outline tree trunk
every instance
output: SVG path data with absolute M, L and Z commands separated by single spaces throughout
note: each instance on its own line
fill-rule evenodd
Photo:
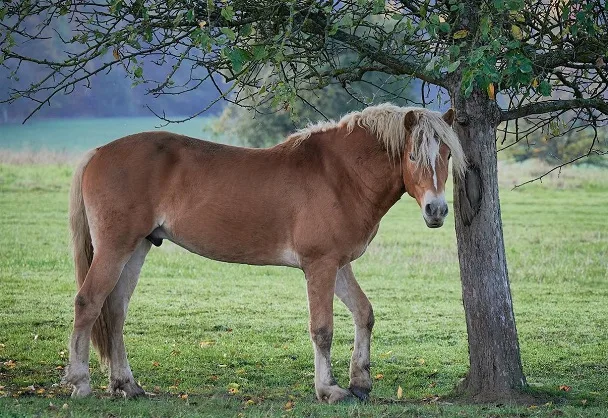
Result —
M 470 371 L 459 387 L 462 393 L 479 402 L 489 402 L 526 399 L 520 395 L 520 390 L 526 387 L 526 381 L 523 373 L 508 277 L 501 219 L 497 176 L 496 129 L 499 119 L 499 108 L 483 92 L 475 91 L 468 99 L 462 95 L 462 91 L 459 85 L 451 91 L 456 111 L 456 121 L 455 128 L 461 141 L 469 166 L 464 178 L 455 180 L 454 197 L 455 222 L 462 287 L 462 294 L 467 326 L 470 363 Z

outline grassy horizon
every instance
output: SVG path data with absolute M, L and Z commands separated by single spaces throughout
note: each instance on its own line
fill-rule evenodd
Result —
M 427 230 L 414 201 L 406 196 L 384 218 L 379 233 L 364 256 L 353 264 L 356 277 L 374 305 L 377 320 L 372 340 L 372 371 L 374 386 L 369 403 L 352 402 L 331 407 L 314 400 L 312 350 L 308 335 L 305 281 L 301 271 L 287 268 L 232 265 L 203 259 L 168 243 L 150 252 L 130 306 L 125 332 L 126 347 L 135 377 L 153 397 L 136 400 L 113 399 L 103 393 L 108 380 L 92 354 L 92 381 L 95 397 L 73 401 L 59 382 L 67 361 L 67 342 L 71 327 L 75 287 L 68 243 L 67 198 L 72 166 L 64 164 L 26 165 L 0 164 L 0 416 L 348 416 L 602 416 L 608 413 L 608 225 L 605 220 L 608 195 L 607 173 L 581 169 L 578 173 L 511 191 L 513 181 L 522 178 L 518 166 L 502 166 L 501 203 L 506 249 L 524 370 L 532 391 L 554 399 L 552 403 L 526 406 L 500 405 L 461 405 L 449 398 L 452 390 L 468 369 L 467 341 L 452 216 L 440 230 Z M 333 363 L 338 383 L 346 386 L 353 331 L 350 313 L 336 300 Z M 401 386 L 403 397 L 396 396 Z

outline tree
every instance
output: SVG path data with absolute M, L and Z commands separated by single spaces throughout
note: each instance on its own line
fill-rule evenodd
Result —
M 435 94 L 434 85 L 447 92 L 457 113 L 455 126 L 470 164 L 464 179 L 455 181 L 455 218 L 465 313 L 469 338 L 470 371 L 459 389 L 476 400 L 485 401 L 516 398 L 526 384 L 521 363 L 506 263 L 499 204 L 496 159 L 497 126 L 504 121 L 504 131 L 520 134 L 518 120 L 522 118 L 540 130 L 559 118 L 574 126 L 588 125 L 594 128 L 607 124 L 608 55 L 607 10 L 604 0 L 403 0 L 293 1 L 265 0 L 213 1 L 168 0 L 164 2 L 112 0 L 107 2 L 49 1 L 4 2 L 0 11 L 2 35 L 2 63 L 13 68 L 30 62 L 47 68 L 48 76 L 32 86 L 14 91 L 8 101 L 21 97 L 35 101 L 34 111 L 58 94 L 86 82 L 90 77 L 113 68 L 125 69 L 137 83 L 147 82 L 152 94 L 175 94 L 197 88 L 203 79 L 220 75 L 229 83 L 225 90 L 216 84 L 221 99 L 242 104 L 270 101 L 276 107 L 296 101 L 304 94 L 337 82 L 349 92 L 351 84 L 371 72 L 421 79 L 423 97 Z M 73 20 L 75 33 L 64 41 L 69 47 L 66 57 L 55 60 L 28 56 L 26 46 L 46 36 L 45 24 L 61 15 Z M 146 78 L 148 65 L 170 63 L 166 76 L 158 81 Z M 38 30 L 27 30 L 28 18 L 44 15 Z M 187 82 L 176 84 L 172 79 L 176 71 L 188 71 Z M 586 154 L 602 153 L 596 134 Z M 103 64 L 92 68 L 88 64 L 97 57 L 104 57 Z

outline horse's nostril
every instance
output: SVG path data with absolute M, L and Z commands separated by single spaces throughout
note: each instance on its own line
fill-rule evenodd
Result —
M 425 212 L 427 216 L 432 216 L 432 208 L 430 204 L 426 204 L 425 207 Z
M 448 206 L 446 205 L 442 207 L 441 212 L 441 216 L 443 216 L 443 217 L 447 216 L 448 212 Z

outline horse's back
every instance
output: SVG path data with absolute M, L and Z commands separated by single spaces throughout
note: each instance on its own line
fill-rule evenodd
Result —
M 104 218 L 112 216 L 113 235 L 128 233 L 140 239 L 155 231 L 156 236 L 170 239 L 194 252 L 214 259 L 262 264 L 278 263 L 277 255 L 290 248 L 292 212 L 298 207 L 297 191 L 288 192 L 291 176 L 283 158 L 274 150 L 249 149 L 223 145 L 164 132 L 153 132 L 133 135 L 117 140 L 99 148 L 87 167 L 82 183 L 89 214 Z

